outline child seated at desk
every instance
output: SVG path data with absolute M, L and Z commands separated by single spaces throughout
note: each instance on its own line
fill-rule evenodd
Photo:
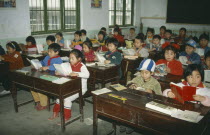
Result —
M 174 75 L 182 75 L 183 73 L 182 65 L 180 61 L 178 61 L 174 58 L 176 58 L 177 49 L 179 49 L 179 45 L 175 44 L 172 44 L 168 42 L 166 42 L 166 43 L 162 45 L 164 57 L 166 59 L 161 59 L 156 62 L 156 65 L 163 64 L 167 65 L 166 66 L 166 72 Z
M 56 43 L 60 45 L 62 48 L 64 45 L 64 38 L 62 33 L 61 32 L 57 32 L 59 33 L 56 33 L 55 38 L 56 36 Z
M 134 41 L 134 48 L 133 48 L 135 51 L 135 55 L 134 53 L 135 56 L 144 57 L 148 57 L 149 55 L 148 50 L 147 49 L 143 47 L 144 43 L 144 41 L 143 37 L 137 36 Z
M 129 33 L 125 35 L 124 39 L 130 40 L 134 40 L 137 35 L 135 32 L 135 28 L 130 28 Z
M 194 100 L 199 101 L 205 106 L 210 106 L 210 89 L 206 88 L 203 87 L 205 87 L 202 82 L 204 78 L 204 71 L 201 65 L 195 64 L 190 64 L 190 66 L 189 64 L 185 70 L 184 75 L 184 77 L 185 81 L 177 84 L 180 86 L 187 86 L 198 87 L 198 89 L 196 91 L 196 95 L 193 95 Z M 174 98 L 175 98 L 175 96 L 171 90 L 172 89 L 167 89 L 163 91 L 163 95 L 167 97 Z
M 83 44 L 83 50 L 85 58 L 86 63 L 87 62 L 91 62 L 95 61 L 95 55 L 93 50 L 92 49 L 92 42 L 90 41 L 85 41 Z
M 145 43 L 148 44 L 152 43 L 153 38 L 154 34 L 154 28 L 148 28 L 147 30 Z
M 80 77 L 82 80 L 82 95 L 84 95 L 86 93 L 87 89 L 87 80 L 89 77 L 89 72 L 87 68 L 84 63 L 84 56 L 81 51 L 75 49 L 70 52 L 70 57 L 69 55 L 72 71 L 69 76 L 74 77 Z M 73 101 L 79 97 L 79 95 L 78 93 L 64 99 L 64 113 L 65 121 L 69 120 L 71 117 L 71 111 L 72 101 Z M 58 99 L 57 99 L 53 109 L 53 116 L 48 119 L 48 120 L 52 120 L 58 117 L 60 110 L 60 104 Z M 58 75 L 60 74 L 56 72 L 56 75 Z
M 169 42 L 170 43 L 174 42 L 174 39 L 172 37 L 172 31 L 168 29 L 167 29 L 165 33 L 165 42 Z
M 41 53 L 47 53 L 48 51 L 49 44 L 50 45 L 53 43 L 55 43 L 55 37 L 52 35 L 50 35 L 46 37 L 46 43 L 48 44 L 44 46 L 44 51 Z
M 156 51 L 161 51 L 162 50 L 161 45 L 161 37 L 158 35 L 154 35 L 153 38 L 152 43 L 148 44 L 149 52 Z
M 105 50 L 105 52 L 109 50 L 108 49 L 106 45 L 105 44 L 105 38 L 104 40 L 105 36 L 105 33 L 102 31 L 101 30 L 98 34 L 98 45 L 99 43 L 100 47 L 98 47 L 97 51 L 99 51 L 104 52 Z
M 87 31 L 84 29 L 82 29 L 81 32 L 81 41 L 83 42 L 91 40 L 87 37 Z
M 160 35 L 161 39 L 164 39 L 165 37 L 166 27 L 165 26 L 161 26 L 160 28 L 160 32 L 159 37 Z
M 203 66 L 204 70 L 210 70 L 210 51 L 208 51 L 205 55 Z
M 184 28 L 180 28 L 179 33 L 180 34 L 176 37 L 175 37 L 174 41 L 176 41 L 174 42 L 180 45 L 184 45 L 189 39 L 187 37 L 186 32 L 187 34 L 187 29 L 183 27 Z
M 8 54 L 0 55 L 0 60 L 2 60 L 9 63 L 9 70 L 14 70 L 19 69 L 24 67 L 23 61 L 21 55 L 19 51 L 20 51 L 20 49 L 17 43 L 18 42 L 12 41 L 8 43 L 7 42 L 6 46 Z M 4 75 L 6 76 L 1 76 L 0 79 L 2 81 L 2 85 L 5 90 L 3 90 L 0 94 L 1 95 L 9 94 L 10 93 L 11 85 L 11 81 L 9 79 L 8 75 Z M 3 72 L 5 71 L 0 71 Z
M 201 59 L 199 55 L 198 54 L 194 52 L 196 48 L 196 42 L 195 41 L 191 39 L 192 40 L 190 40 L 186 43 L 185 50 L 185 51 L 180 53 L 179 56 L 186 56 L 188 60 L 186 63 L 187 64 L 200 64 L 201 63 Z
M 26 46 L 25 47 L 26 51 L 36 51 L 37 49 L 36 45 L 36 41 L 34 37 L 30 36 L 29 35 L 26 39 Z
M 58 44 L 56 43 L 52 43 L 54 44 L 49 45 L 48 52 L 48 54 L 41 62 L 42 65 L 41 70 L 46 71 L 46 70 L 55 71 L 55 68 L 53 64 L 61 64 L 62 62 L 62 61 L 59 55 L 58 55 L 61 48 L 62 47 Z M 48 97 L 45 95 L 37 92 L 31 91 L 33 97 L 36 104 L 36 109 L 39 111 L 47 108 L 48 104 L 47 105 Z
M 82 43 L 81 39 L 81 35 L 82 37 L 81 31 L 76 31 L 74 34 L 74 39 L 71 44 L 70 46 L 73 50 L 73 48 L 78 48 L 80 51 L 83 49 L 81 47 L 81 50 L 79 49 L 80 47 L 78 46 L 82 46 L 83 41 Z
M 120 46 L 123 46 L 125 42 L 124 39 L 124 38 L 120 33 L 120 29 L 119 28 L 115 28 L 114 31 L 113 37 L 117 39 L 120 44 Z
M 107 31 L 105 27 L 103 27 L 99 30 L 102 31 L 105 33 L 104 40 L 106 40 L 110 37 L 107 35 Z
M 199 46 L 196 48 L 203 48 L 204 50 L 204 56 L 209 50 L 210 52 L 210 47 L 208 45 L 209 40 L 209 36 L 206 34 L 202 34 L 201 36 L 200 34 L 199 41 Z

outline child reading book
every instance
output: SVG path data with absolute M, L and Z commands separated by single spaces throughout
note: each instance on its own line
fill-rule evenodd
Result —
M 28 36 L 26 39 L 26 44 L 25 49 L 28 51 L 36 51 L 37 50 L 36 45 L 36 41 L 34 37 L 32 36 Z
M 120 46 L 123 46 L 125 42 L 124 39 L 124 38 L 120 33 L 120 29 L 119 28 L 115 28 L 114 31 L 113 37 L 117 39 L 119 43 Z
M 194 96 L 193 94 L 193 99 L 197 101 L 200 101 L 203 105 L 208 106 L 210 106 L 210 89 L 206 88 L 203 87 L 205 87 L 202 82 L 204 78 L 204 71 L 201 65 L 195 64 L 189 64 L 185 70 L 184 75 L 185 82 L 184 80 L 183 82 L 176 84 L 182 86 L 187 86 L 198 87 Z M 167 97 L 174 98 L 175 98 L 175 96 L 171 89 L 167 89 L 163 91 L 163 95 Z
M 81 41 L 83 42 L 91 40 L 87 37 L 87 31 L 84 29 L 82 29 L 81 32 Z
M 93 50 L 92 49 L 92 42 L 90 41 L 85 41 L 83 44 L 83 50 L 86 62 L 93 62 L 95 59 L 95 55 Z
M 58 43 L 62 48 L 64 45 L 64 38 L 62 33 L 61 32 L 57 32 L 59 33 L 56 33 L 55 38 L 56 36 L 56 43 Z
M 75 77 L 80 77 L 82 80 L 82 94 L 84 95 L 87 90 L 87 80 L 89 77 L 89 72 L 83 62 L 84 60 L 84 56 L 81 51 L 75 49 L 70 52 L 70 61 L 72 70 L 73 72 L 68 76 Z M 72 101 L 73 101 L 79 97 L 79 95 L 78 93 L 64 99 L 64 113 L 65 121 L 69 120 L 71 117 L 71 111 Z M 52 120 L 58 117 L 59 116 L 60 108 L 60 104 L 58 99 L 57 99 L 53 109 L 53 116 L 48 119 L 48 120 Z M 55 74 L 59 75 L 58 73 Z
M 74 48 L 79 45 L 80 46 L 82 46 L 83 41 L 82 43 L 81 38 L 82 34 L 81 36 L 81 31 L 76 31 L 74 34 L 74 39 L 71 44 L 70 47 L 73 48 Z
M 174 42 L 174 39 L 172 37 L 172 31 L 168 29 L 165 31 L 165 42 L 169 42 L 170 43 Z
M 135 28 L 130 28 L 129 32 L 126 36 L 125 34 L 125 39 L 130 40 L 134 40 L 137 35 L 135 32 Z
M 48 49 L 48 54 L 41 62 L 42 65 L 41 70 L 46 71 L 46 70 L 55 71 L 55 68 L 53 64 L 61 64 L 62 62 L 62 61 L 59 55 L 58 55 L 61 48 L 60 44 L 54 43 L 50 45 Z M 48 97 L 45 95 L 37 92 L 31 91 L 33 97 L 36 104 L 36 109 L 39 111 L 47 108 L 48 104 L 47 105 Z
M 134 49 L 136 53 L 134 54 L 135 56 L 144 57 L 148 57 L 149 55 L 148 50 L 147 49 L 143 47 L 144 43 L 144 41 L 143 37 L 138 36 L 135 38 L 134 45 L 133 49 Z
M 154 28 L 147 28 L 146 38 L 145 43 L 148 44 L 152 43 L 154 32 Z
M 105 44 L 105 38 L 104 40 L 105 36 L 105 33 L 103 31 L 99 31 L 98 36 L 98 45 L 99 43 L 100 47 L 98 47 L 97 51 L 102 51 L 100 52 L 108 51 L 108 49 L 106 45 Z
M 149 46 L 148 45 L 149 51 L 149 52 L 154 51 L 161 51 L 162 50 L 161 45 L 161 37 L 158 35 L 154 35 L 152 41 L 152 43 L 148 44 Z
M 166 66 L 166 72 L 174 75 L 182 75 L 183 73 L 182 65 L 181 62 L 180 62 L 175 59 L 176 57 L 177 49 L 179 49 L 179 45 L 175 44 L 172 44 L 168 42 L 166 42 L 166 43 L 162 45 L 164 56 L 165 59 L 161 59 L 156 62 L 156 65 L 163 64 L 167 65 Z

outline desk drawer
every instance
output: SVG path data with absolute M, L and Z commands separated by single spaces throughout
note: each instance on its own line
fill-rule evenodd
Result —
M 111 117 L 114 119 L 117 118 L 115 119 L 120 119 L 127 122 L 134 124 L 137 123 L 136 112 L 125 106 L 119 103 L 114 102 L 112 101 L 108 101 L 98 100 L 97 103 L 98 101 L 96 108 L 96 110 L 100 113 L 101 113 L 106 116 Z

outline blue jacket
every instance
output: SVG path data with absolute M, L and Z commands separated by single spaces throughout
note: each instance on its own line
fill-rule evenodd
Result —
M 182 52 L 178 55 L 181 56 L 186 56 L 187 57 L 189 61 L 190 61 L 194 64 L 200 64 L 201 63 L 201 59 L 199 55 L 197 53 L 193 52 L 193 53 L 189 55 L 185 52 Z M 190 58 L 188 58 L 188 57 L 189 57 Z
M 59 58 L 55 58 L 51 59 L 49 69 L 51 71 L 55 71 L 55 68 L 53 64 L 61 64 L 63 62 L 61 58 L 62 57 L 57 57 Z M 41 61 L 42 66 L 48 66 L 48 61 L 50 58 L 50 56 L 48 55 L 44 58 L 45 59 Z
M 105 56 L 106 60 L 110 60 L 111 61 L 111 65 L 112 64 L 120 65 L 122 60 L 122 56 L 120 52 L 117 52 L 117 51 L 113 53 L 111 51 L 107 51 L 109 52 L 106 52 L 104 58 Z

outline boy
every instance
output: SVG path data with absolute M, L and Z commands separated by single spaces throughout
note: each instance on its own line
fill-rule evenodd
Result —
M 137 56 L 142 57 L 148 57 L 149 55 L 148 50 L 143 47 L 144 43 L 144 41 L 143 37 L 137 36 L 135 39 L 134 44 L 134 48 L 133 49 L 137 52 L 133 55 Z
M 146 59 L 142 61 L 137 69 L 138 70 L 140 71 L 140 75 L 136 77 L 132 80 L 127 83 L 127 84 L 131 89 L 135 89 L 139 87 L 143 88 L 144 90 L 145 91 L 149 93 L 153 93 L 153 92 L 158 95 L 162 95 L 161 87 L 159 82 L 155 79 L 152 76 L 154 72 L 155 68 L 155 62 L 152 60 L 150 59 Z
M 162 50 L 161 47 L 161 42 L 160 44 L 161 40 L 161 37 L 158 35 L 154 35 L 153 38 L 152 43 L 149 44 L 148 49 L 149 47 L 149 52 L 154 51 L 161 51 Z
M 105 35 L 104 40 L 107 40 L 109 38 L 107 34 L 106 29 L 107 28 L 103 27 L 99 30 L 102 31 L 106 34 Z
M 47 45 L 44 46 L 44 49 L 43 53 L 47 53 L 47 52 L 49 45 L 52 45 L 50 44 L 55 43 L 55 37 L 52 35 L 50 35 L 46 37 L 46 41 Z
M 165 33 L 165 42 L 171 42 L 169 43 L 173 42 L 175 41 L 171 38 L 172 34 L 172 31 L 168 29 L 167 29 Z
M 204 33 L 205 34 L 200 35 L 199 40 L 199 44 L 198 48 L 203 48 L 204 50 L 204 54 L 206 54 L 209 50 L 210 52 L 210 47 L 208 47 L 209 37 L 209 36 Z
M 76 46 L 78 45 L 82 46 L 83 41 L 82 43 L 81 39 L 81 35 L 82 37 L 81 31 L 76 31 L 74 34 L 74 39 L 71 44 L 70 46 L 72 49 Z
M 86 36 L 87 32 L 85 29 L 82 29 L 81 32 L 81 41 L 83 42 L 91 40 Z
M 46 71 L 46 70 L 55 71 L 55 68 L 53 64 L 61 64 L 62 62 L 62 61 L 59 55 L 58 55 L 61 48 L 60 44 L 54 43 L 50 45 L 48 49 L 48 56 L 45 57 L 44 60 L 41 61 L 42 66 L 41 70 Z M 31 92 L 33 97 L 36 103 L 36 109 L 39 111 L 47 108 L 48 104 L 47 105 L 48 97 L 46 95 L 32 91 Z
M 119 28 L 115 28 L 114 30 L 114 34 L 113 37 L 118 40 L 118 41 L 120 44 L 120 46 L 123 46 L 125 42 L 124 39 L 125 38 L 121 35 L 120 34 L 120 29 Z
M 135 32 L 135 28 L 130 28 L 130 33 L 125 36 L 125 39 L 130 40 L 134 40 L 136 36 L 137 36 Z
M 185 50 L 184 52 L 181 52 L 179 56 L 186 56 L 188 60 L 186 63 L 187 64 L 200 64 L 201 60 L 199 55 L 198 54 L 194 52 L 196 48 L 196 42 L 195 41 L 191 39 L 192 40 L 190 40 L 186 43 Z
M 35 51 L 36 51 L 36 42 L 34 37 L 30 36 L 29 35 L 26 39 L 26 46 L 25 47 L 28 52 L 28 50 Z
M 187 30 L 185 29 L 187 28 L 180 28 L 179 32 L 179 36 L 174 39 L 176 43 L 180 45 L 184 45 L 187 41 L 188 40 L 189 40 L 186 35 Z
M 205 55 L 205 57 L 203 65 L 204 70 L 210 70 L 210 51 L 208 51 Z

